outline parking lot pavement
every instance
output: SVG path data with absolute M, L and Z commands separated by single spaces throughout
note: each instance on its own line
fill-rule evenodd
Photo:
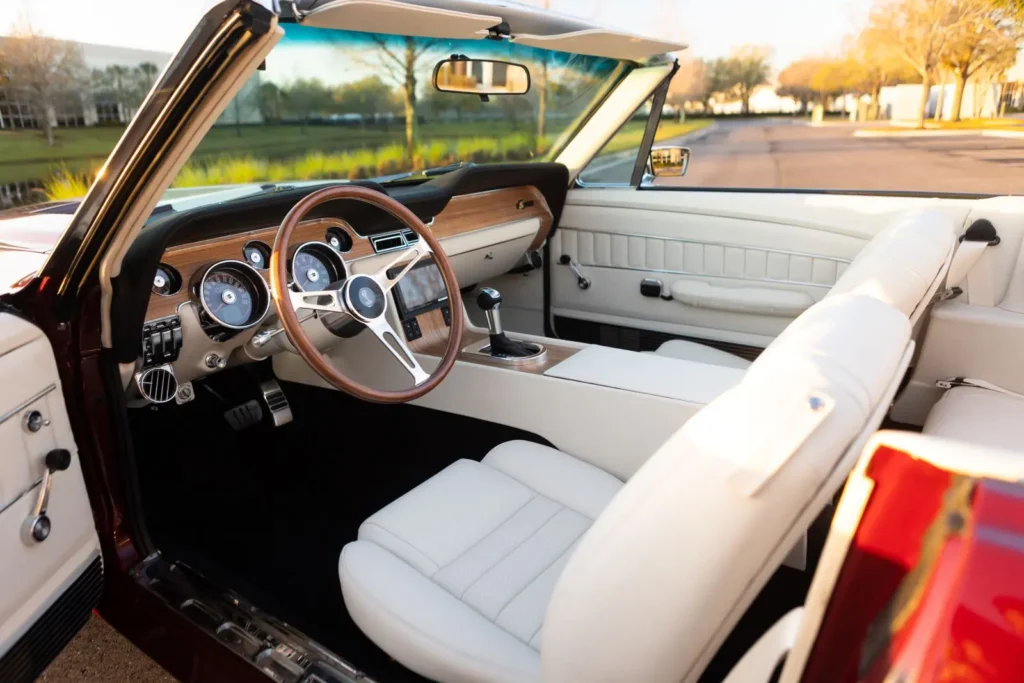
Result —
M 1024 140 L 967 135 L 908 138 L 855 137 L 856 124 L 830 123 L 819 126 L 783 119 L 750 119 L 746 120 L 719 120 L 709 134 L 698 140 L 681 142 L 693 151 L 685 178 L 658 180 L 659 185 L 691 187 L 776 188 L 847 190 L 894 190 L 924 192 L 952 192 L 996 194 L 1024 193 Z M 611 177 L 622 178 L 622 169 L 608 168 L 604 173 Z
M 39 683 L 64 683 L 68 682 L 97 683 L 171 683 L 176 680 L 101 619 L 94 614 L 82 630 L 38 679 Z

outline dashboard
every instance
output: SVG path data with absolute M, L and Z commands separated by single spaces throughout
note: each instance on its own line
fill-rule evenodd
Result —
M 261 360 L 292 347 L 282 331 L 272 304 L 269 287 L 270 252 L 277 233 L 282 208 L 290 208 L 297 199 L 267 198 L 265 211 L 244 203 L 234 215 L 226 214 L 223 206 L 189 215 L 172 215 L 145 229 L 126 257 L 121 276 L 115 280 L 114 311 L 125 317 L 140 305 L 140 284 L 146 288 L 140 334 L 136 326 L 131 352 L 117 345 L 130 337 L 124 326 L 115 326 L 115 349 L 122 363 L 133 362 L 135 379 L 144 403 L 181 402 L 180 387 L 229 365 Z M 481 190 L 458 194 L 459 183 L 442 203 L 421 187 L 399 200 L 427 220 L 428 229 L 441 241 L 462 288 L 504 274 L 520 262 L 527 252 L 540 248 L 555 227 L 567 186 L 548 168 L 541 182 L 502 187 L 487 187 L 488 182 L 460 183 Z M 328 215 L 317 215 L 297 225 L 289 247 L 290 288 L 299 292 L 335 288 L 353 273 L 377 271 L 395 257 L 384 255 L 408 248 L 419 236 L 381 216 L 370 217 L 350 206 L 329 207 Z M 422 351 L 446 340 L 450 319 L 447 291 L 432 259 L 416 265 L 390 293 L 388 314 L 395 330 L 401 329 L 412 351 Z M 363 329 L 345 315 L 299 312 L 304 328 L 322 351 Z

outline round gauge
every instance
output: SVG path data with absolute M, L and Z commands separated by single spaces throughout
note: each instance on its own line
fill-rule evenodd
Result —
M 162 296 L 169 296 L 179 292 L 181 285 L 181 277 L 175 269 L 165 264 L 159 264 L 153 279 L 152 288 L 152 293 Z
M 199 290 L 200 301 L 207 315 L 217 324 L 234 329 L 242 329 L 254 325 L 264 317 L 269 305 L 269 292 L 262 278 L 250 265 L 236 261 L 225 261 L 210 267 L 202 279 Z
M 270 249 L 265 243 L 258 241 L 250 241 L 244 246 L 243 253 L 245 262 L 257 269 L 262 270 L 268 269 L 270 258 Z
M 327 289 L 330 285 L 343 279 L 344 268 L 340 258 L 324 244 L 316 243 L 308 243 L 299 247 L 293 255 L 291 267 L 293 283 L 301 290 L 309 292 Z
M 339 227 L 330 227 L 325 234 L 325 240 L 331 247 L 340 252 L 346 252 L 350 251 L 353 245 L 351 236 L 344 230 Z

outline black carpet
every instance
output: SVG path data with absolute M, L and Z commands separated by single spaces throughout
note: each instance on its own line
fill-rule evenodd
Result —
M 500 425 L 408 405 L 384 406 L 366 403 L 337 392 L 283 383 L 296 420 L 280 429 L 261 424 L 236 433 L 221 416 L 226 409 L 257 396 L 254 372 L 236 369 L 206 383 L 216 394 L 201 386 L 193 403 L 130 411 L 145 519 L 153 541 L 168 559 L 186 563 L 216 583 L 233 589 L 258 607 L 295 626 L 372 677 L 384 681 L 422 681 L 370 642 L 351 621 L 342 601 L 337 566 L 342 546 L 355 538 L 362 520 L 460 458 L 481 459 L 492 447 L 514 438 L 546 443 L 537 436 Z

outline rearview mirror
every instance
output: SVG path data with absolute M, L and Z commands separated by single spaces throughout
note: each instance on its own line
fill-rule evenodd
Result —
M 654 177 L 679 177 L 685 175 L 690 157 L 690 149 L 685 147 L 669 146 L 658 146 L 651 149 L 648 162 L 648 170 Z
M 438 91 L 445 92 L 477 95 L 483 97 L 491 95 L 520 95 L 528 92 L 531 84 L 528 68 L 520 64 L 494 60 L 479 60 L 469 59 L 463 56 L 454 56 L 449 59 L 443 60 L 436 65 L 433 72 L 433 84 Z

